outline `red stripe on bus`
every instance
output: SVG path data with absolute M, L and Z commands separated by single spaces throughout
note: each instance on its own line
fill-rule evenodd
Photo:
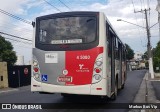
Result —
M 65 65 L 65 69 L 68 70 L 68 74 L 65 76 L 71 76 L 72 78 L 72 82 L 66 82 L 66 85 L 80 85 L 91 84 L 92 80 L 92 77 L 94 68 L 94 64 L 96 59 L 99 54 L 103 53 L 103 47 L 98 47 L 91 49 L 87 50 L 71 51 L 66 51 L 65 58 L 66 60 Z

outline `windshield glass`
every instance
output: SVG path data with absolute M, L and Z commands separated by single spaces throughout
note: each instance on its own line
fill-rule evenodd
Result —
M 85 43 L 89 43 L 95 41 L 96 37 L 96 18 L 91 16 L 92 17 L 71 17 L 55 18 L 51 19 L 43 20 L 40 21 L 39 34 L 39 41 L 46 44 L 74 44 Z

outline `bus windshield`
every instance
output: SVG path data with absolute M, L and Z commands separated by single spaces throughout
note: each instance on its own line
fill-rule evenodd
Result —
M 54 18 L 50 19 L 40 20 L 39 25 L 39 30 L 38 28 L 39 36 L 38 35 L 40 43 L 49 44 L 73 44 L 88 43 L 92 42 L 96 40 L 96 17 L 91 16 L 89 17 L 83 17 L 85 16 L 80 17 L 74 16 L 75 17 L 70 17 Z

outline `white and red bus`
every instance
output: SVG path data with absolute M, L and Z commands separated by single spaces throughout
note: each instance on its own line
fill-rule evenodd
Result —
M 32 52 L 33 56 L 32 74 L 31 81 L 31 92 L 50 93 L 61 93 L 64 97 L 68 94 L 92 95 L 96 95 L 105 97 L 116 98 L 118 89 L 120 89 L 124 87 L 125 82 L 127 74 L 126 69 L 126 50 L 124 45 L 118 37 L 105 15 L 101 12 L 66 12 L 62 13 L 58 13 L 39 17 L 36 18 L 34 25 L 33 50 Z

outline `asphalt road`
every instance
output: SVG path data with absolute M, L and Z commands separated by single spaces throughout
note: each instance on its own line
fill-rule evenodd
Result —
M 71 111 L 76 112 L 81 112 L 88 111 L 86 112 L 94 111 L 98 111 L 105 112 L 103 111 L 114 112 L 126 112 L 129 110 L 125 109 L 106 109 L 106 106 L 111 105 L 113 104 L 111 103 L 119 103 L 117 104 L 126 103 L 132 103 L 139 89 L 139 87 L 146 72 L 146 70 L 138 70 L 136 71 L 128 72 L 128 74 L 125 86 L 123 90 L 119 91 L 117 99 L 114 101 L 107 100 L 105 103 L 99 98 L 91 96 L 78 96 L 69 99 L 65 99 L 59 94 L 47 94 L 31 93 L 30 90 L 30 86 L 26 87 L 22 87 L 20 88 L 16 91 L 12 91 L 1 93 L 0 94 L 0 103 L 51 103 L 56 105 L 58 103 L 62 103 L 65 105 L 69 104 L 73 104 L 73 106 L 76 104 L 80 105 L 76 108 L 78 109 L 55 109 L 53 110 L 57 112 L 69 112 Z M 85 106 L 89 106 L 91 108 L 89 109 L 83 109 L 87 107 Z M 52 111 L 54 111 L 52 110 L 45 110 L 45 112 Z M 15 111 L 17 112 L 17 110 L 12 110 Z M 94 110 L 92 108 L 93 106 Z M 11 111 L 10 109 L 9 112 Z M 20 111 L 22 111 L 21 109 Z M 29 111 L 31 111 L 30 109 Z

